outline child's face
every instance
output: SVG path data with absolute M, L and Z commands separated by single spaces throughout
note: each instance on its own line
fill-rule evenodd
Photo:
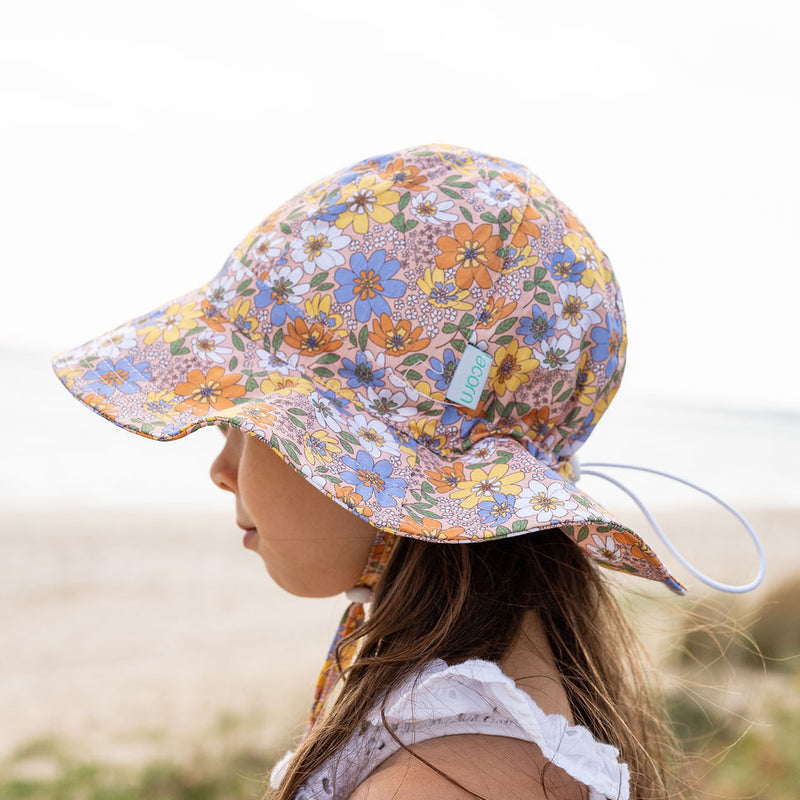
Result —
M 377 532 L 372 526 L 334 503 L 291 468 L 263 442 L 234 428 L 226 426 L 221 429 L 225 437 L 224 446 L 211 466 L 210 475 L 215 485 L 236 495 L 236 523 L 245 530 L 244 546 L 260 554 L 272 579 L 290 593 L 307 597 L 331 596 L 352 588 L 361 576 Z

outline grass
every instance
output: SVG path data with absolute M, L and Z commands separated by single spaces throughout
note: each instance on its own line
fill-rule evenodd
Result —
M 796 621 L 796 610 L 800 601 L 800 587 L 796 579 L 771 592 L 759 606 L 743 612 L 737 599 L 707 601 L 694 608 L 679 645 L 671 655 L 672 662 L 678 664 L 681 679 L 668 696 L 668 712 L 687 752 L 698 754 L 690 769 L 698 798 L 726 799 L 797 800 L 800 784 L 800 631 Z
M 222 759 L 198 757 L 185 764 L 158 761 L 137 769 L 70 759 L 60 754 L 40 776 L 19 774 L 24 761 L 29 768 L 34 759 L 30 755 L 6 764 L 0 774 L 0 799 L 5 800 L 250 800 L 262 797 L 266 787 L 265 778 L 268 761 L 263 752 L 242 751 Z M 43 757 L 36 754 L 36 762 Z
M 658 650 L 661 660 L 676 677 L 668 692 L 668 710 L 675 729 L 691 757 L 689 769 L 693 789 L 689 796 L 719 800 L 797 800 L 800 778 L 800 627 L 796 622 L 796 610 L 800 605 L 800 581 L 795 580 L 773 591 L 756 609 L 743 604 L 739 598 L 701 602 L 686 616 L 686 606 L 675 606 L 675 619 L 686 619 L 681 633 L 661 636 L 667 646 Z M 49 736 L 24 743 L 0 767 L 0 800 L 257 800 L 265 793 L 268 769 L 278 755 L 275 750 L 252 750 L 240 734 L 254 722 L 223 713 L 205 741 L 205 747 L 177 760 L 160 759 L 136 768 L 82 760 L 64 743 Z M 643 601 L 642 608 L 631 612 L 647 618 L 650 601 Z

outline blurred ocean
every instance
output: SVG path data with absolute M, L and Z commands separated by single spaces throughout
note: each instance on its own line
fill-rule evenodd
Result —
M 48 352 L 0 350 L 3 373 L 9 380 L 0 398 L 0 411 L 5 422 L 3 456 L 0 468 L 0 509 L 38 511 L 119 507 L 142 510 L 161 507 L 230 510 L 231 498 L 213 488 L 207 470 L 222 441 L 213 428 L 172 443 L 156 443 L 109 425 L 71 398 L 51 371 Z M 789 507 L 800 504 L 800 413 L 763 409 L 740 409 L 732 405 L 674 400 L 667 402 L 626 390 L 624 386 L 580 454 L 581 460 L 622 462 L 669 471 L 701 485 L 741 508 Z M 619 471 L 613 474 L 636 490 L 648 504 L 656 508 L 710 504 L 708 500 L 686 488 L 660 478 Z M 613 486 L 587 475 L 580 484 L 610 509 L 630 504 Z

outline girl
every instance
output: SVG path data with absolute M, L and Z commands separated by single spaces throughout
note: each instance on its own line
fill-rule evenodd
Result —
M 272 772 L 279 800 L 306 798 L 643 798 L 677 796 L 667 783 L 666 729 L 648 688 L 639 648 L 595 565 L 682 588 L 644 541 L 579 489 L 573 456 L 598 422 L 621 383 L 627 335 L 620 294 L 608 259 L 578 219 L 523 165 L 458 147 L 428 144 L 361 161 L 301 191 L 248 234 L 212 281 L 54 360 L 56 372 L 72 395 L 117 425 L 152 439 L 172 441 L 207 425 L 220 425 L 226 441 L 210 472 L 217 486 L 234 494 L 245 546 L 259 554 L 271 576 L 290 593 L 321 597 L 347 591 L 351 601 L 322 670 L 304 740 Z

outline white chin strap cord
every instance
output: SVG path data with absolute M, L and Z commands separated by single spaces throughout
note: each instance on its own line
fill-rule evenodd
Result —
M 652 527 L 675 558 L 693 575 L 707 585 L 718 590 L 730 593 L 744 593 L 755 589 L 763 580 L 766 568 L 766 561 L 763 546 L 756 532 L 740 513 L 713 493 L 689 481 L 665 472 L 649 468 L 617 463 L 593 462 L 580 465 L 574 455 L 571 460 L 576 482 L 583 475 L 592 475 L 607 481 L 616 486 L 631 498 L 643 513 Z M 686 485 L 711 498 L 735 516 L 747 531 L 755 545 L 759 560 L 759 570 L 755 578 L 747 584 L 733 585 L 719 582 L 700 572 L 680 553 L 657 523 L 642 501 L 627 487 L 615 479 L 603 473 L 590 468 L 614 468 L 634 470 L 658 475 Z

